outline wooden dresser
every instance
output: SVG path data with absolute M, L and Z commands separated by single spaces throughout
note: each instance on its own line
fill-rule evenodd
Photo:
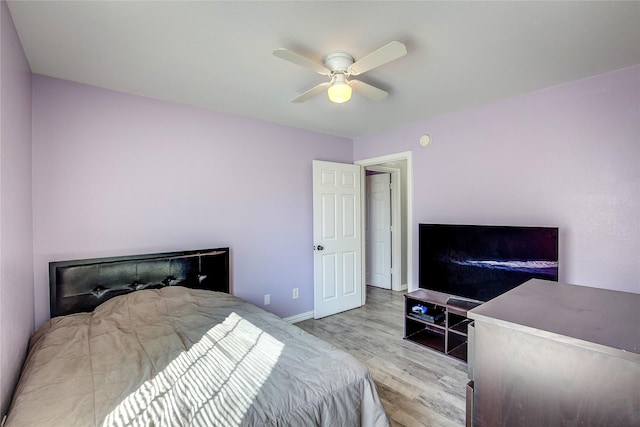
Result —
M 471 381 L 467 390 L 467 425 L 476 427 L 519 426 L 640 426 L 640 294 L 621 292 L 532 279 L 524 284 L 468 312 L 467 316 L 475 321 L 469 329 L 469 373 Z

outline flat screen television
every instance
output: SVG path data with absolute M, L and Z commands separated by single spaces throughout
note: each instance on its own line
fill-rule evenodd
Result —
M 485 302 L 516 287 L 532 278 L 558 281 L 558 228 L 550 227 L 495 226 L 481 225 L 419 224 L 419 287 L 449 294 L 454 297 L 461 297 Z

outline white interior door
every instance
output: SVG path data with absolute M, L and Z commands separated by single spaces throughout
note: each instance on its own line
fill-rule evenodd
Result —
M 367 195 L 367 236 L 366 255 L 367 259 L 366 266 L 367 284 L 391 290 L 392 269 L 392 252 L 391 243 L 392 239 L 391 198 L 391 173 L 386 173 L 366 176 L 367 183 L 366 187 Z
M 314 244 L 314 317 L 319 318 L 362 306 L 362 263 L 361 210 L 361 180 L 360 166 L 320 161 L 313 161 L 313 222 Z

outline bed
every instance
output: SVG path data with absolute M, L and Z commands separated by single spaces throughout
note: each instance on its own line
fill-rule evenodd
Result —
M 326 426 L 388 426 L 389 423 L 369 370 L 350 355 L 259 308 L 229 294 L 229 248 L 50 263 L 51 307 L 52 319 L 36 331 L 30 342 L 28 355 L 6 421 L 6 427 L 33 426 Z

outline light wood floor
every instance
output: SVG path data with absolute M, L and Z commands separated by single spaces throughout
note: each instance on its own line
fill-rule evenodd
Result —
M 300 328 L 350 353 L 370 368 L 376 382 L 379 394 L 393 426 L 436 426 L 440 427 L 455 426 L 464 426 L 465 414 L 465 387 L 467 380 L 465 364 L 403 339 L 403 323 L 404 301 L 403 293 L 390 291 L 373 287 L 367 287 L 367 303 L 363 307 L 317 320 L 311 319 L 295 324 Z

